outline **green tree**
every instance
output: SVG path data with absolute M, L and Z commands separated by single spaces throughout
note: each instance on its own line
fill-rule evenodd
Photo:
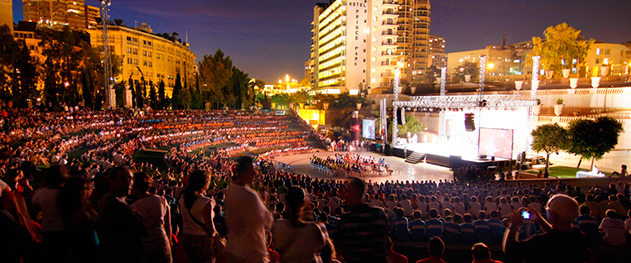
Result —
M 39 44 L 42 49 L 42 54 L 47 58 L 43 66 L 45 78 L 45 100 L 51 105 L 56 106 L 58 102 L 66 102 L 71 103 L 73 102 L 77 87 L 73 79 L 72 71 L 79 67 L 79 60 L 80 56 L 76 54 L 75 45 L 76 41 L 69 27 L 65 25 L 62 31 L 58 31 L 50 29 L 41 29 L 41 33 L 42 39 Z
M 571 145 L 568 152 L 577 155 L 582 156 L 576 168 L 580 167 L 582 159 L 591 159 L 592 161 L 590 167 L 593 168 L 594 160 L 597 160 L 601 158 L 618 144 L 618 137 L 624 130 L 621 123 L 610 117 L 600 117 L 595 120 L 587 119 L 580 119 L 570 122 L 568 129 L 571 141 Z
M 432 83 L 436 82 L 436 78 L 440 77 L 441 75 L 441 70 L 434 65 L 432 65 L 427 69 L 423 75 L 423 82 L 426 83 L 432 84 Z
M 144 104 L 144 98 L 143 91 L 141 91 L 145 88 L 144 81 L 144 77 L 141 77 L 141 80 L 139 81 L 136 80 L 134 87 L 135 87 L 135 91 L 136 97 L 135 95 L 136 103 L 136 107 L 141 108 L 143 108 Z
M 129 90 L 131 90 L 132 100 L 132 107 L 136 108 L 137 107 L 137 103 L 134 81 L 132 78 L 132 76 L 130 76 L 128 82 L 129 86 Z
M 281 94 L 275 94 L 271 96 L 271 102 L 275 104 L 275 108 L 280 108 L 285 107 L 285 108 L 289 107 L 289 103 L 291 102 L 290 97 L 288 94 L 283 93 Z
M 230 83 L 231 87 L 232 88 L 230 92 L 232 99 L 232 104 L 233 108 L 238 109 L 242 109 L 249 104 L 250 100 L 249 97 L 250 81 L 248 74 L 237 68 L 233 66 L 232 71 L 232 75 Z
M 546 155 L 545 177 L 547 178 L 549 174 L 549 158 L 551 153 L 557 153 L 560 151 L 567 150 L 570 144 L 568 131 L 564 128 L 555 123 L 556 124 L 548 124 L 542 125 L 533 130 L 531 134 L 533 136 L 532 149 L 538 152 L 544 151 Z
M 471 75 L 471 81 L 478 79 L 480 69 L 478 63 L 470 62 L 471 61 L 466 61 L 462 64 L 458 65 L 455 69 L 455 75 L 460 81 L 464 81 L 465 79 L 465 75 Z
M 294 104 L 303 103 L 307 104 L 311 104 L 313 98 L 309 94 L 307 90 L 303 89 L 302 89 L 291 95 L 291 100 Z
M 407 134 L 409 131 L 412 135 L 414 134 L 422 131 L 423 127 L 422 123 L 411 114 L 406 114 L 405 116 L 406 124 L 404 125 L 398 125 L 398 137 L 401 138 L 407 138 Z M 388 125 L 388 133 L 389 137 L 387 138 L 392 138 L 393 124 L 392 120 Z M 378 124 L 377 122 L 376 125 Z
M 158 98 L 156 88 L 151 80 L 149 82 L 149 86 L 150 90 L 149 95 L 150 104 L 153 109 L 158 109 Z
M 560 77 L 562 69 L 569 69 L 576 67 L 584 66 L 586 62 L 585 59 L 590 48 L 594 41 L 593 39 L 587 40 L 581 35 L 581 31 L 573 28 L 566 23 L 563 23 L 558 25 L 549 27 L 544 31 L 545 40 L 538 37 L 533 37 L 533 50 L 534 56 L 541 56 L 540 63 L 545 70 L 554 70 L 555 77 Z M 576 64 L 574 61 L 576 58 Z
M 163 109 L 167 106 L 165 104 L 166 99 L 165 88 L 165 84 L 163 80 L 160 80 L 158 83 L 158 97 L 159 109 Z
M 10 29 L 7 25 L 2 25 L 0 28 L 0 100 L 7 101 L 12 98 L 11 93 L 11 88 L 13 84 L 12 80 L 16 75 L 14 61 L 16 61 L 19 56 L 20 51 L 20 47 L 11 34 Z
M 121 108 L 124 107 L 125 87 L 125 81 L 122 81 L 115 84 L 114 87 L 116 98 L 116 104 L 117 108 Z
M 23 108 L 28 107 L 28 100 L 30 99 L 34 100 L 38 93 L 36 86 L 38 75 L 37 69 L 38 61 L 37 57 L 31 56 L 29 48 L 23 40 L 17 41 L 20 48 L 19 56 L 15 62 L 15 75 L 12 92 L 14 100 L 14 104 L 16 107 Z
M 174 87 L 173 88 L 171 100 L 172 105 L 173 109 L 183 109 L 182 92 L 182 87 L 181 78 L 179 73 L 177 73 Z
M 190 108 L 193 109 L 204 109 L 204 103 L 202 98 L 201 97 L 199 83 L 199 74 L 196 74 L 196 79 L 195 88 L 191 90 L 190 103 Z
M 224 58 L 224 54 L 219 48 L 214 55 L 205 55 L 201 61 L 198 64 L 200 87 L 202 96 L 206 102 L 210 102 L 213 108 L 217 108 L 226 101 L 227 94 L 225 92 L 232 75 L 232 61 L 229 56 Z

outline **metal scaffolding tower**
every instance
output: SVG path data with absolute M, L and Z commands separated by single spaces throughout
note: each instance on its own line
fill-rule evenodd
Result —
M 111 4 L 111 0 L 101 0 L 101 20 L 103 31 L 103 56 L 104 78 L 105 100 L 105 109 L 115 109 L 116 103 L 115 93 L 113 88 L 114 82 L 112 74 L 111 54 L 110 51 L 108 37 L 108 28 L 109 20 L 110 16 L 108 15 L 109 7 Z
M 423 110 L 436 110 L 434 109 L 447 110 L 472 109 L 480 107 L 493 108 L 508 108 L 531 107 L 537 105 L 537 100 L 529 99 L 529 96 L 511 95 L 462 95 L 460 96 L 419 96 L 411 97 L 409 101 L 399 101 L 393 102 L 393 106 L 411 108 L 422 111 Z

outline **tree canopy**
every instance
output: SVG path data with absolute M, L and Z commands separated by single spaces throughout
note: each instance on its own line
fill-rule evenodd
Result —
M 555 123 L 553 124 L 548 124 L 542 125 L 533 130 L 531 134 L 533 136 L 532 149 L 538 152 L 544 151 L 546 154 L 546 163 L 545 172 L 546 178 L 549 173 L 549 158 L 551 153 L 557 153 L 560 151 L 567 150 L 570 145 L 569 136 L 567 130 Z
M 533 50 L 534 56 L 541 56 L 540 63 L 545 70 L 555 70 L 555 76 L 560 76 L 562 69 L 569 69 L 582 66 L 586 63 L 585 59 L 590 48 L 594 41 L 593 39 L 587 40 L 581 35 L 581 31 L 573 28 L 566 23 L 563 23 L 558 25 L 549 27 L 544 31 L 544 39 L 537 37 L 533 37 Z
M 569 123 L 568 131 L 570 136 L 571 142 L 568 152 L 576 155 L 580 155 L 581 159 L 592 159 L 592 167 L 593 165 L 593 161 L 601 158 L 618 144 L 618 138 L 623 129 L 622 124 L 610 117 L 600 117 L 595 120 L 587 119 L 581 119 L 575 120 Z
M 215 108 L 219 108 L 226 100 L 225 94 L 222 92 L 226 89 L 232 75 L 232 61 L 229 56 L 224 58 L 224 54 L 219 48 L 214 55 L 205 55 L 202 60 L 198 64 L 200 89 L 202 96 L 206 102 L 209 102 Z
M 480 69 L 479 68 L 479 64 L 477 63 L 472 62 L 468 61 L 463 62 L 465 63 L 459 65 L 454 69 L 456 73 L 456 77 L 461 81 L 465 81 L 465 75 L 471 75 L 471 79 L 472 81 L 478 78 Z

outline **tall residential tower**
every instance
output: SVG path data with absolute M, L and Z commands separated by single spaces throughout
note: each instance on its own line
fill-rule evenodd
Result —
M 407 0 L 338 0 L 316 5 L 314 11 L 314 21 L 312 25 L 312 43 L 311 56 L 306 67 L 311 75 L 312 84 L 316 92 L 331 94 L 347 93 L 354 94 L 364 90 L 371 92 L 382 92 L 392 87 L 395 69 L 398 67 L 402 69 L 402 78 L 408 82 L 418 81 L 422 73 L 427 67 L 429 28 L 429 1 Z

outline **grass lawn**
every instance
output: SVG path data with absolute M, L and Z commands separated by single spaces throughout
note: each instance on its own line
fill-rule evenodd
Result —
M 559 166 L 551 166 L 549 169 L 551 178 L 552 177 L 563 178 L 576 178 L 576 172 L 577 172 L 585 169 L 577 169 L 573 167 Z M 539 170 L 543 171 L 546 168 L 541 168 L 541 169 L 536 169 L 527 171 L 527 173 L 535 174 L 536 175 L 537 174 Z
M 82 156 L 81 155 L 88 151 L 88 148 L 86 148 L 82 147 L 78 149 L 70 152 L 67 154 L 69 159 L 71 160 L 74 159 L 78 159 Z
M 142 150 L 135 152 L 132 156 L 133 160 L 137 163 L 146 162 L 151 164 L 155 167 L 156 167 L 161 171 L 163 171 L 167 169 L 167 165 L 165 161 L 164 160 L 165 152 L 148 151 L 144 150 Z

